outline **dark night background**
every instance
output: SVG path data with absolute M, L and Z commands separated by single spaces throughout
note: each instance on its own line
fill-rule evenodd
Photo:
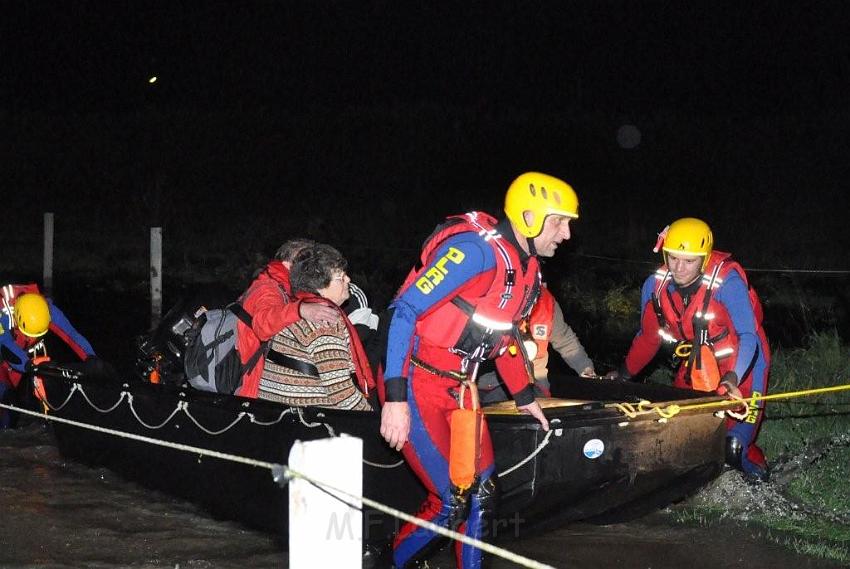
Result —
M 850 10 L 844 2 L 721 2 L 603 1 L 440 3 L 315 1 L 304 2 L 0 2 L 0 177 L 4 198 L 2 274 L 40 279 L 42 212 L 56 213 L 56 294 L 83 281 L 129 287 L 144 293 L 149 226 L 164 226 L 166 295 L 191 280 L 219 280 L 240 289 L 254 268 L 286 238 L 303 234 L 335 244 L 350 258 L 353 277 L 383 305 L 414 261 L 419 243 L 443 216 L 475 208 L 499 213 L 504 189 L 517 174 L 533 168 L 565 178 L 580 193 L 582 218 L 574 225 L 574 238 L 544 270 L 583 335 L 592 335 L 596 312 L 587 306 L 617 290 L 632 294 L 651 267 L 655 232 L 685 214 L 703 217 L 713 226 L 718 249 L 731 250 L 747 268 L 850 269 L 846 225 L 850 146 Z M 847 327 L 847 275 L 751 272 L 766 302 L 773 340 L 820 325 Z M 617 138 L 624 124 L 635 126 L 641 138 Z

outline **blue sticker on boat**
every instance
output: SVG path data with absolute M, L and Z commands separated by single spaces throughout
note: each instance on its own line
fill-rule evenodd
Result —
M 595 459 L 602 455 L 604 451 L 605 446 L 603 442 L 599 439 L 591 439 L 586 442 L 583 448 L 583 455 L 589 459 Z

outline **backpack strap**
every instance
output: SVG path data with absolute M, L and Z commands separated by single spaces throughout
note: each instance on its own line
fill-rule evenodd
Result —
M 252 328 L 252 317 L 244 308 L 239 302 L 234 302 L 225 307 L 229 310 L 241 320 L 244 324 L 250 328 Z
M 251 330 L 253 320 L 251 314 L 246 311 L 240 302 L 232 302 L 225 308 L 231 312 Z M 257 364 L 260 358 L 266 351 L 269 341 L 261 342 L 258 348 L 246 362 L 243 367 L 240 377 L 252 371 Z
M 242 373 L 241 375 L 243 376 L 253 370 L 260 358 L 266 350 L 268 342 L 262 342 L 258 348 L 245 364 L 243 367 Z
M 251 314 L 247 312 L 238 300 L 229 304 L 226 308 L 239 318 L 253 333 L 253 319 Z M 241 377 L 252 371 L 257 364 L 261 356 L 267 353 L 270 340 L 261 343 L 253 355 L 248 359 L 243 367 Z M 284 299 L 288 302 L 291 300 L 285 289 L 278 283 L 279 291 Z M 278 364 L 287 367 L 293 367 L 285 364 Z M 317 369 L 314 376 L 318 377 L 318 371 Z M 268 267 L 264 271 L 271 276 L 268 272 Z
M 295 370 L 304 374 L 318 379 L 320 376 L 317 367 L 311 363 L 296 359 L 279 352 L 272 349 L 267 352 L 266 356 L 266 360 L 286 368 Z

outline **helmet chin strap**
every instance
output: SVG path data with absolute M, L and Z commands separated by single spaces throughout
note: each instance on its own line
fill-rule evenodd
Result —
M 532 256 L 536 256 L 537 253 L 536 248 L 534 242 L 534 238 L 528 237 L 527 242 L 529 250 L 529 255 Z

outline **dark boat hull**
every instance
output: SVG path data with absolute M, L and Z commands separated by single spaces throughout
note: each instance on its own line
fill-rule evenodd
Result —
M 545 410 L 554 428 L 549 438 L 530 417 L 514 415 L 488 415 L 488 421 L 494 444 L 501 491 L 499 521 L 493 530 L 498 538 L 519 537 L 532 530 L 537 532 L 578 520 L 631 518 L 680 499 L 719 474 L 723 464 L 725 431 L 723 421 L 710 413 L 682 414 L 668 421 L 652 416 L 630 420 L 600 401 L 639 399 L 633 390 L 657 388 L 598 382 L 584 398 L 600 402 Z M 379 414 L 311 408 L 293 411 L 275 404 L 139 382 L 128 384 L 44 376 L 49 402 L 55 408 L 55 416 L 121 431 L 275 463 L 286 463 L 290 447 L 297 440 L 312 440 L 343 432 L 364 439 L 364 495 L 407 512 L 416 512 L 425 492 L 397 453 L 389 449 L 378 434 Z M 288 522 L 287 492 L 274 482 L 268 470 L 100 433 L 57 422 L 53 427 L 62 456 L 96 466 L 105 466 L 131 480 L 199 504 L 217 517 L 238 520 L 252 527 L 285 535 Z M 367 510 L 363 516 L 366 541 L 383 541 L 397 528 L 394 520 Z M 674 390 L 654 391 L 655 400 L 680 398 L 689 394 Z M 566 378 L 560 382 L 580 391 L 589 387 Z M 116 406 L 122 392 L 132 395 L 132 406 L 126 398 Z M 189 404 L 175 413 L 181 401 Z M 74 383 L 82 388 L 71 394 Z

